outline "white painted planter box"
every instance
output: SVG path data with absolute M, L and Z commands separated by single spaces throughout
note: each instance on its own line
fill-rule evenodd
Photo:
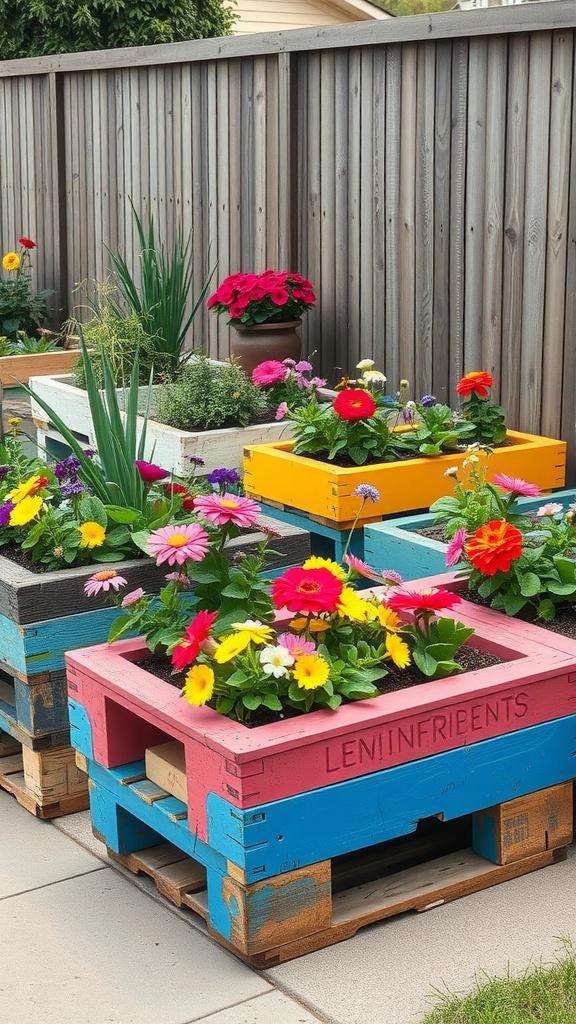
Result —
M 179 476 L 186 476 L 190 471 L 190 456 L 200 456 L 205 463 L 200 472 L 204 475 L 217 468 L 225 467 L 242 471 L 243 447 L 282 440 L 289 440 L 293 437 L 290 428 L 282 422 L 263 423 L 243 428 L 220 429 L 192 433 L 168 426 L 149 418 L 147 428 L 146 458 Z M 31 377 L 30 386 L 36 395 L 44 400 L 74 433 L 80 442 L 93 446 L 94 434 L 87 392 L 75 385 L 73 374 L 52 377 Z M 39 445 L 47 448 L 49 440 L 65 444 L 64 440 L 47 418 L 41 406 L 32 397 L 31 404 L 32 417 L 37 428 Z M 143 410 L 146 402 L 147 387 L 141 388 Z M 121 399 L 125 389 L 118 389 L 118 393 Z M 142 418 L 139 425 L 141 430 L 144 422 Z

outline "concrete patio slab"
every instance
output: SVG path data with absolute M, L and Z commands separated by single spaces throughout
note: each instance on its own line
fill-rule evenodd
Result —
M 237 1004 L 215 1014 L 201 1018 L 205 1024 L 319 1024 L 319 1020 L 325 1020 L 309 1013 L 307 1010 L 277 991 L 266 994 L 255 998 L 241 1005 Z
M 70 843 L 46 821 L 35 818 L 22 809 L 13 797 L 4 791 L 0 791 L 0 835 L 2 839 L 0 861 L 0 899 L 78 875 L 103 869 L 102 862 L 76 844 Z
M 0 962 L 3 966 L 0 986 L 1 1024 L 69 1024 L 184 1024 L 271 990 L 268 982 L 189 927 L 165 907 L 150 899 L 115 871 L 106 867 L 89 875 L 80 876 L 0 901 Z

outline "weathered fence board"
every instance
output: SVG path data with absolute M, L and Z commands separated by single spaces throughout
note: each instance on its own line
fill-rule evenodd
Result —
M 303 319 L 304 352 L 317 351 L 316 367 L 331 379 L 354 370 L 359 357 L 370 357 L 386 372 L 391 392 L 405 376 L 415 398 L 426 392 L 453 403 L 455 382 L 463 371 L 485 368 L 492 371 L 511 426 L 563 436 L 570 444 L 569 465 L 576 464 L 575 421 L 576 361 L 572 351 L 576 315 L 575 56 L 576 10 L 570 0 L 535 4 L 370 23 L 85 54 L 73 54 L 0 64 L 0 242 L 5 252 L 25 233 L 39 243 L 32 255 L 34 283 L 56 290 L 55 303 L 64 315 L 85 302 L 77 284 L 105 280 L 112 248 L 137 267 L 139 250 L 128 200 L 142 213 L 153 212 L 159 232 L 170 242 L 179 226 L 194 238 L 194 294 L 217 263 L 214 285 L 229 272 L 279 267 L 298 270 L 313 280 L 320 301 Z M 228 353 L 229 330 L 224 321 L 201 310 L 188 342 L 221 357 Z

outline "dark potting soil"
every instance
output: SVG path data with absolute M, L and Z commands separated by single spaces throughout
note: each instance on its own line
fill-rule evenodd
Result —
M 518 620 L 528 622 L 539 627 L 571 639 L 576 639 L 576 605 L 567 605 L 557 609 L 555 618 L 550 621 L 540 619 L 528 614 L 520 614 L 514 617 Z M 467 589 L 459 592 L 462 598 L 474 604 L 485 607 L 491 607 L 490 601 L 481 597 L 476 593 Z
M 24 550 L 14 543 L 10 543 L 0 547 L 0 555 L 10 560 L 31 572 L 36 574 L 40 574 L 51 571 L 46 565 L 39 563 L 33 561 L 29 552 Z
M 414 666 L 400 670 L 392 663 L 387 663 L 388 675 L 375 684 L 382 695 L 415 686 L 430 681 Z M 184 686 L 185 672 L 173 673 L 171 665 L 167 658 L 159 655 L 153 655 L 134 662 L 142 669 L 180 689 Z M 456 656 L 455 661 L 462 666 L 463 671 L 471 671 L 492 666 L 502 663 L 503 659 L 476 648 L 465 645 Z M 281 714 L 260 708 L 245 725 L 251 728 L 290 718 L 297 717 L 302 713 L 294 709 L 288 708 Z

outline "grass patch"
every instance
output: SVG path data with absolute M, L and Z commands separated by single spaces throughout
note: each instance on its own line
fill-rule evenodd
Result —
M 477 979 L 474 991 L 468 995 L 460 997 L 450 994 L 439 996 L 439 1003 L 425 1018 L 422 1024 L 576 1024 L 576 952 L 567 942 L 565 951 L 553 964 L 530 965 L 522 975 L 513 978 L 509 973 L 501 977 Z

